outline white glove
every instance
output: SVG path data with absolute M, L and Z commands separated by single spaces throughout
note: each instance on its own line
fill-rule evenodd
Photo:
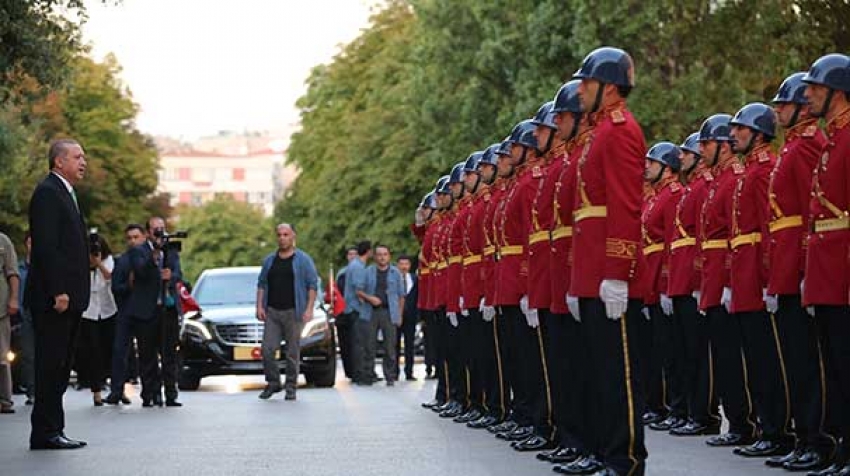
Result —
M 531 328 L 535 328 L 539 327 L 539 317 L 537 309 L 532 309 L 525 315 L 527 323 Z
M 701 292 L 698 290 L 692 292 L 692 296 L 696 301 L 698 311 L 700 315 L 705 316 L 706 314 L 705 310 L 699 309 L 699 306 L 701 298 Z
M 723 305 L 728 313 L 731 313 L 732 292 L 731 288 L 724 287 L 722 293 L 720 304 Z
M 673 301 L 669 296 L 665 294 L 660 294 L 660 303 L 663 313 L 668 316 L 672 316 L 674 312 L 673 307 Z
M 649 321 L 651 320 L 651 316 L 650 311 L 648 307 L 643 307 L 641 310 L 646 320 Z
M 815 317 L 815 310 L 814 306 L 806 306 L 806 311 L 811 317 Z
M 464 304 L 465 304 L 463 296 L 459 296 L 459 309 L 461 309 L 461 315 L 466 316 L 470 315 L 469 314 L 467 308 L 466 310 Z
M 575 320 L 580 323 L 581 319 L 579 307 L 579 300 L 576 296 L 566 295 L 566 303 L 568 307 L 569 311 Z
M 600 285 L 600 298 L 605 304 L 608 318 L 614 320 L 619 320 L 626 311 L 628 302 L 628 282 L 620 280 L 612 280 L 604 279 Z
M 805 281 L 805 279 L 802 279 L 800 285 L 800 290 L 801 300 L 804 299 Z M 806 311 L 811 317 L 815 317 L 815 310 L 814 306 L 806 306 Z
M 519 303 L 519 305 L 523 314 L 528 314 L 531 310 L 529 307 L 528 299 L 528 295 L 523 295 Z
M 479 309 L 485 322 L 491 322 L 495 316 L 495 307 L 486 305 L 485 298 L 482 298 L 480 302 Z
M 768 313 L 773 314 L 778 310 L 778 297 L 775 295 L 770 295 L 767 293 L 767 289 L 763 289 L 763 299 L 766 305 L 766 309 Z
M 458 325 L 457 314 L 453 312 L 450 312 L 446 314 L 450 322 L 453 327 L 458 327 Z

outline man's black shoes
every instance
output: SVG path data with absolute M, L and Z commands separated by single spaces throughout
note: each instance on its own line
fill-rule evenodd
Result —
M 737 448 L 732 452 L 737 455 L 747 457 L 767 457 L 786 454 L 788 450 L 788 447 L 776 441 L 768 440 L 758 440 L 750 445 Z
M 571 463 L 557 465 L 553 467 L 553 471 L 563 474 L 582 475 L 592 474 L 605 468 L 602 463 L 592 455 L 588 455 L 580 458 Z
M 517 451 L 524 452 L 554 449 L 556 445 L 545 438 L 537 435 L 533 435 L 511 446 Z
M 787 470 L 795 472 L 810 471 L 815 471 L 823 468 L 827 466 L 829 461 L 827 457 L 822 453 L 812 449 L 808 449 L 807 451 L 801 452 L 797 458 L 791 461 L 786 461 L 782 467 Z
M 693 436 L 714 435 L 718 435 L 720 432 L 720 424 L 716 423 L 706 424 L 693 421 L 689 421 L 685 425 L 670 429 L 669 433 L 674 436 Z
M 435 399 L 434 400 L 427 402 L 422 403 L 421 405 L 423 408 L 430 409 L 434 407 L 439 406 L 445 403 L 439 400 Z
M 459 416 L 454 418 L 453 420 L 455 423 L 459 423 L 463 424 L 468 423 L 480 419 L 482 415 L 481 411 L 475 408 L 471 408 L 466 412 Z
M 752 438 L 736 433 L 729 432 L 709 438 L 706 442 L 707 445 L 715 447 L 723 447 L 747 445 L 752 443 Z
M 268 384 L 264 389 L 259 396 L 259 398 L 265 400 L 269 399 L 273 395 L 282 391 L 283 387 L 280 385 Z
M 558 464 L 566 464 L 571 463 L 581 458 L 582 454 L 576 449 L 567 447 L 568 448 L 560 448 L 557 452 L 550 456 L 548 460 L 553 463 Z
M 467 423 L 467 427 L 474 429 L 481 429 L 490 427 L 499 424 L 500 420 L 496 417 L 492 415 L 485 415 L 477 420 L 473 421 Z
M 184 405 L 183 404 L 175 399 L 166 399 L 165 406 L 168 407 L 181 407 Z
M 665 415 L 657 412 L 652 411 L 648 411 L 643 414 L 642 419 L 643 424 L 646 425 L 663 421 L 665 419 Z
M 85 442 L 77 441 L 69 439 L 63 435 L 60 434 L 42 441 L 30 441 L 30 450 L 55 450 L 78 449 L 82 448 L 86 446 Z
M 647 426 L 652 430 L 657 431 L 667 431 L 687 425 L 687 420 L 671 415 L 665 419 L 659 422 L 652 423 Z

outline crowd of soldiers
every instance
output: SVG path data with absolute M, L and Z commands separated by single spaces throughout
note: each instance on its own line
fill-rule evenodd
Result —
M 734 448 L 735 455 L 762 459 L 768 466 L 817 475 L 850 475 L 850 260 L 850 57 L 840 54 L 823 55 L 808 71 L 792 74 L 782 83 L 771 104 L 749 103 L 734 115 L 714 114 L 680 144 L 661 141 L 647 150 L 641 128 L 626 105 L 635 80 L 633 59 L 622 49 L 604 47 L 590 53 L 572 78 L 531 119 L 518 122 L 507 138 L 455 165 L 420 202 L 412 229 L 421 243 L 419 306 L 438 343 L 438 382 L 434 401 L 423 404 L 445 418 L 493 433 L 519 451 L 533 451 L 563 474 L 642 475 L 646 470 L 645 427 L 680 437 L 706 435 L 709 446 Z M 783 128 L 785 141 L 777 157 L 772 144 Z M 729 429 L 721 434 L 720 405 Z

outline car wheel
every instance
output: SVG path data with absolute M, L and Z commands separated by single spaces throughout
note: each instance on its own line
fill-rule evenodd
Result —
M 336 368 L 336 353 L 333 352 L 328 364 L 325 368 L 304 375 L 307 383 L 319 388 L 329 388 L 335 386 Z
M 196 370 L 190 369 L 182 369 L 179 374 L 178 383 L 178 389 L 186 391 L 194 391 L 199 389 L 202 376 Z

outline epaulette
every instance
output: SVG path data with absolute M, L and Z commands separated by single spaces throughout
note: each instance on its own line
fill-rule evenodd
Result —
M 735 175 L 740 175 L 744 173 L 745 169 L 744 165 L 741 164 L 737 162 L 736 162 L 732 164 L 732 170 Z
M 617 125 L 622 124 L 626 122 L 626 118 L 621 109 L 616 109 L 612 111 L 611 110 L 611 114 L 612 122 Z
M 682 190 L 682 186 L 678 183 L 677 182 L 674 182 L 670 184 L 670 189 L 672 193 L 677 193 Z
M 810 138 L 815 137 L 815 136 L 817 132 L 818 128 L 816 124 L 812 124 L 812 125 L 807 126 L 802 133 L 801 136 L 806 138 Z
M 769 153 L 768 152 L 763 150 L 758 153 L 757 161 L 760 163 L 768 162 L 771 158 Z
M 543 177 L 544 175 L 542 168 L 540 165 L 534 165 L 532 169 L 532 178 L 538 179 Z

